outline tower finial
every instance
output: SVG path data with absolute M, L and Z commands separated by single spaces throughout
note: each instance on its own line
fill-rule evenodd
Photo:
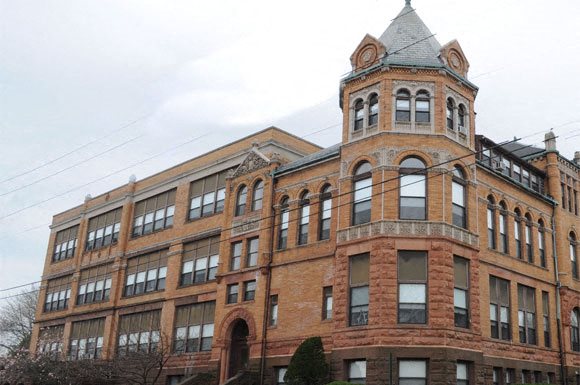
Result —
M 405 0 L 406 6 L 411 6 L 411 0 Z

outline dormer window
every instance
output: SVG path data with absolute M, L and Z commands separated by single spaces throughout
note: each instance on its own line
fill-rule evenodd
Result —
M 453 130 L 454 128 L 454 104 L 453 99 L 449 98 L 447 99 L 446 114 L 447 128 Z
M 430 101 L 429 94 L 425 91 L 419 91 L 417 94 L 415 104 L 415 121 L 419 123 L 426 123 L 430 122 Z
M 372 94 L 369 100 L 369 118 L 368 125 L 371 126 L 376 125 L 378 122 L 378 111 L 379 113 L 378 95 L 376 94 Z
M 410 122 L 410 93 L 406 90 L 400 90 L 397 92 L 396 103 L 396 121 L 401 122 Z
M 363 100 L 360 99 L 356 101 L 354 109 L 355 114 L 354 131 L 358 131 L 362 129 L 363 128 L 364 118 L 364 104 Z

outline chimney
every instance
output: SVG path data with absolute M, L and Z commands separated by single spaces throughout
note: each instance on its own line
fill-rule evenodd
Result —
M 545 134 L 545 141 L 544 139 L 545 144 L 545 148 L 546 152 L 557 152 L 556 145 L 556 137 L 552 130 L 550 131 Z
M 576 165 L 580 166 L 580 151 L 576 151 L 574 155 L 574 159 L 573 160 Z

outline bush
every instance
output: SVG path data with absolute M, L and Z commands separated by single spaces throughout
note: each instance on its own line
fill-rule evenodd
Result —
M 334 381 L 328 384 L 326 385 L 355 385 L 353 384 L 348 382 L 342 381 Z
M 325 359 L 322 341 L 320 337 L 311 337 L 302 342 L 292 357 L 285 377 L 285 382 L 289 385 L 323 385 L 327 383 L 328 379 L 328 365 Z

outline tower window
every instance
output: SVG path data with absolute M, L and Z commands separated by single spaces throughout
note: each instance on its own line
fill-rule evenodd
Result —
M 376 125 L 378 122 L 378 115 L 379 111 L 378 96 L 377 94 L 372 94 L 369 100 L 369 118 L 368 125 L 371 126 Z
M 362 129 L 363 128 L 364 118 L 364 102 L 360 99 L 355 102 L 354 110 L 355 116 L 354 127 L 354 131 L 357 131 Z
M 396 121 L 401 122 L 410 122 L 410 93 L 406 90 L 399 90 L 397 94 L 396 101 Z
M 452 130 L 455 128 L 454 115 L 454 103 L 452 99 L 448 97 L 447 101 L 446 110 L 446 116 L 447 128 Z
M 419 91 L 416 97 L 415 106 L 415 122 L 425 123 L 430 122 L 430 101 L 429 94 L 425 91 Z

